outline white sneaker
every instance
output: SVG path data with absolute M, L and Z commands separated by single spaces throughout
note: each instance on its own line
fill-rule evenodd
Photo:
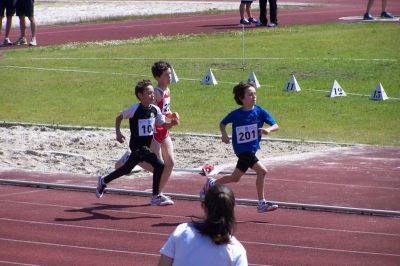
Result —
M 31 42 L 28 44 L 31 46 L 37 46 L 37 43 L 36 38 L 32 38 Z
M 9 38 L 5 38 L 3 42 L 4 47 L 5 46 L 9 45 L 13 45 L 13 44 Z
M 161 193 L 155 196 L 152 196 L 151 202 L 150 202 L 152 206 L 164 206 L 173 205 L 174 203 L 171 199 L 171 198 Z
M 263 201 L 263 202 L 258 204 L 257 208 L 257 212 L 261 213 L 265 212 L 276 211 L 274 210 L 278 209 L 278 205 L 274 204 L 273 204 L 270 202 Z
M 104 191 L 107 186 L 104 182 L 104 178 L 102 176 L 98 176 L 98 183 L 96 189 L 96 196 L 97 198 L 101 198 L 104 194 Z

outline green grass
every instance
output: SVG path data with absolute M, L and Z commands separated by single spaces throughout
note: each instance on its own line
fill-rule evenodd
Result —
M 134 83 L 143 78 L 152 79 L 150 69 L 153 62 L 159 59 L 166 59 L 173 65 L 180 79 L 179 83 L 171 85 L 172 95 L 172 110 L 180 112 L 182 124 L 174 130 L 182 132 L 218 133 L 218 122 L 230 111 L 238 107 L 231 96 L 234 83 L 246 79 L 251 71 L 255 72 L 262 86 L 258 91 L 258 103 L 268 109 L 276 119 L 281 128 L 273 137 L 400 146 L 400 100 L 393 99 L 382 102 L 368 100 L 368 96 L 378 83 L 382 83 L 389 97 L 400 98 L 400 30 L 397 24 L 363 24 L 338 24 L 310 26 L 283 27 L 275 30 L 259 29 L 245 32 L 245 66 L 243 70 L 241 31 L 196 36 L 158 37 L 122 42 L 107 42 L 99 44 L 78 44 L 30 49 L 21 49 L 4 51 L 0 60 L 0 120 L 92 126 L 113 126 L 116 113 L 136 101 L 132 94 Z M 330 99 L 327 95 L 335 78 L 348 93 L 348 97 Z M 282 89 L 291 74 L 295 75 L 302 89 L 301 93 L 283 93 Z M 203 86 L 198 82 L 211 67 L 218 81 L 218 86 Z

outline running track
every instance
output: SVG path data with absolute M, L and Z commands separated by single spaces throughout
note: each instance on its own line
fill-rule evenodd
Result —
M 238 12 L 223 13 L 225 14 L 186 16 L 157 19 L 143 19 L 102 23 L 91 23 L 74 25 L 52 26 L 48 26 L 38 27 L 37 37 L 39 45 L 45 46 L 46 45 L 61 44 L 71 42 L 82 42 L 108 40 L 120 40 L 144 37 L 155 35 L 161 35 L 168 36 L 180 34 L 195 34 L 213 32 L 220 32 L 230 30 L 241 30 L 238 24 L 239 19 Z M 357 0 L 337 0 L 333 1 L 325 0 L 294 0 L 289 2 L 312 3 L 317 3 L 320 5 L 310 8 L 280 9 L 278 17 L 280 26 L 308 24 L 316 24 L 334 22 L 338 22 L 338 17 L 362 15 L 365 11 L 365 1 Z M 395 14 L 400 15 L 400 1 L 388 1 L 388 10 Z M 373 14 L 379 14 L 380 10 L 380 3 L 375 3 L 373 10 Z M 18 30 L 13 30 L 11 34 L 11 39 L 14 40 L 18 38 Z M 245 27 L 251 29 L 255 27 Z
M 99 201 L 90 193 L 9 186 L 3 185 L 0 189 L 0 246 L 0 265 L 37 265 L 155 265 L 158 259 L 158 250 L 177 224 L 202 216 L 198 201 L 177 201 L 175 206 L 162 208 L 148 206 L 149 198 L 107 194 Z M 252 206 L 238 206 L 236 215 L 239 221 L 236 234 L 247 250 L 250 264 L 257 265 L 400 265 L 400 218 L 282 209 L 270 214 L 257 214 Z M 400 152 L 398 148 L 354 147 L 345 152 L 334 152 L 302 160 L 274 163 L 266 163 L 270 171 L 266 186 L 268 198 L 277 201 L 332 205 L 352 207 L 400 210 Z M 40 28 L 38 36 L 41 45 L 64 43 L 68 41 L 91 41 L 109 39 L 129 39 L 161 33 L 165 35 L 222 31 L 237 29 L 237 13 L 229 13 L 222 15 L 200 16 L 93 24 L 47 27 Z M 334 22 L 341 16 L 361 15 L 365 7 L 360 1 L 337 0 L 333 6 L 281 11 L 279 17 L 281 26 L 289 25 Z M 0 178 L 95 186 L 95 177 L 1 170 Z M 204 181 L 199 175 L 175 173 L 167 187 L 167 192 L 196 194 Z M 254 198 L 254 176 L 248 175 L 232 186 L 238 198 Z M 150 178 L 131 179 L 127 177 L 113 183 L 114 187 L 149 190 L 151 182 Z M 399 1 L 389 1 L 389 11 L 400 14 Z

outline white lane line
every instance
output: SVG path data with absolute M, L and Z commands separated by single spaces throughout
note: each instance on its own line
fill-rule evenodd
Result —
M 27 244 L 40 245 L 58 247 L 66 248 L 81 249 L 93 251 L 106 252 L 117 253 L 121 253 L 133 255 L 155 256 L 159 256 L 159 254 L 149 253 L 137 252 L 133 251 L 121 250 L 107 249 L 91 247 L 84 246 L 70 245 L 54 243 L 46 242 L 33 241 L 14 239 L 4 238 L 0 238 L 0 241 L 11 242 L 23 243 Z
M 53 226 L 54 226 L 83 229 L 102 231 L 115 232 L 119 232 L 133 234 L 143 234 L 147 235 L 164 236 L 168 236 L 169 234 L 140 231 L 131 230 L 115 229 L 106 228 L 102 227 L 98 227 L 84 226 L 68 224 L 55 223 L 36 221 L 28 220 L 24 220 L 8 218 L 0 218 L 0 221 L 5 221 L 17 223 L 34 224 L 38 225 Z
M 295 225 L 277 224 L 270 224 L 250 222 L 242 220 L 237 220 L 237 224 L 244 223 L 250 223 L 267 226 L 271 226 L 292 228 L 309 230 L 313 230 L 333 232 L 339 232 L 361 234 L 374 235 L 389 236 L 396 237 L 400 237 L 400 234 L 385 233 L 365 231 L 357 231 L 353 230 L 337 229 L 318 227 L 299 226 Z M 190 215 L 187 216 L 177 215 L 157 214 L 146 212 L 126 211 L 120 210 L 100 209 L 97 211 L 106 212 L 143 215 L 158 217 L 164 217 L 173 218 L 186 219 L 190 218 Z M 59 208 L 67 208 L 74 209 L 78 210 L 91 209 L 91 207 L 81 207 L 71 206 L 57 205 L 37 203 L 17 201 L 7 200 L 0 200 L 0 202 L 4 202 L 14 204 L 18 204 L 39 206 Z M 1 220 L 10 218 L 0 218 Z M 239 209 L 243 206 L 238 206 Z M 22 222 L 25 220 L 19 220 Z
M 393 257 L 400 257 L 400 254 L 386 253 L 371 252 L 363 251 L 350 250 L 336 249 L 325 248 L 315 247 L 306 246 L 294 245 L 271 243 L 258 242 L 246 241 L 240 240 L 241 243 L 251 244 L 258 245 L 262 245 L 287 248 L 292 248 L 305 249 L 323 251 L 331 252 L 344 253 L 349 253 L 367 255 L 368 255 L 388 256 Z
M 288 57 L 248 57 L 243 59 L 249 60 L 263 60 L 286 61 L 290 60 L 303 61 L 357 61 L 369 61 L 384 62 L 388 61 L 391 62 L 395 62 L 399 61 L 398 59 L 376 58 L 370 58 L 372 59 L 364 58 L 318 58 Z M 95 61 L 99 60 L 124 61 L 149 60 L 159 60 L 159 58 L 143 57 L 129 57 L 125 58 L 121 57 L 111 58 L 89 57 L 86 58 L 82 57 L 78 58 L 72 57 L 53 57 L 55 58 L 47 57 L 40 58 L 34 57 L 29 60 L 46 60 L 65 61 L 84 60 L 86 61 L 91 60 Z M 196 57 L 192 58 L 175 58 L 171 57 L 165 59 L 170 61 L 175 60 L 182 60 L 186 61 L 188 60 L 192 61 L 221 60 L 236 60 L 240 61 L 244 58 L 240 57 L 228 57 L 224 58 L 216 57 L 204 57 L 200 58 Z M 121 40 L 120 44 L 124 44 Z M 127 43 L 130 42 L 128 39 Z
M 272 181 L 287 182 L 293 182 L 311 184 L 323 185 L 336 186 L 344 187 L 361 188 L 371 188 L 376 189 L 395 190 L 400 190 L 400 188 L 394 187 L 389 187 L 369 186 L 364 185 L 348 184 L 343 184 L 324 182 L 315 181 L 299 180 L 285 179 L 273 178 L 269 178 L 267 179 Z
M 42 265 L 34 264 L 29 264 L 17 262 L 6 261 L 0 260 L 0 263 L 3 264 L 12 265 L 27 266 L 40 266 Z
M 29 194 L 36 193 L 47 192 L 47 190 L 42 190 L 34 188 L 33 190 L 24 192 L 20 192 L 5 194 L 1 194 L 0 197 L 5 197 L 16 196 L 20 195 Z

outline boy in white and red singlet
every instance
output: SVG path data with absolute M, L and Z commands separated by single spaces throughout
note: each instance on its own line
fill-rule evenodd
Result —
M 153 76 L 157 80 L 157 85 L 155 88 L 155 103 L 160 109 L 166 119 L 179 121 L 179 115 L 175 112 L 171 112 L 170 107 L 171 99 L 169 87 L 171 80 L 171 66 L 168 62 L 162 61 L 156 61 L 151 68 Z M 164 169 L 160 184 L 160 191 L 162 191 L 172 173 L 174 165 L 174 159 L 173 146 L 169 131 L 165 128 L 156 126 L 155 132 L 153 138 L 150 149 L 164 162 Z M 143 163 L 139 165 L 148 171 L 152 171 L 152 168 L 149 164 Z

